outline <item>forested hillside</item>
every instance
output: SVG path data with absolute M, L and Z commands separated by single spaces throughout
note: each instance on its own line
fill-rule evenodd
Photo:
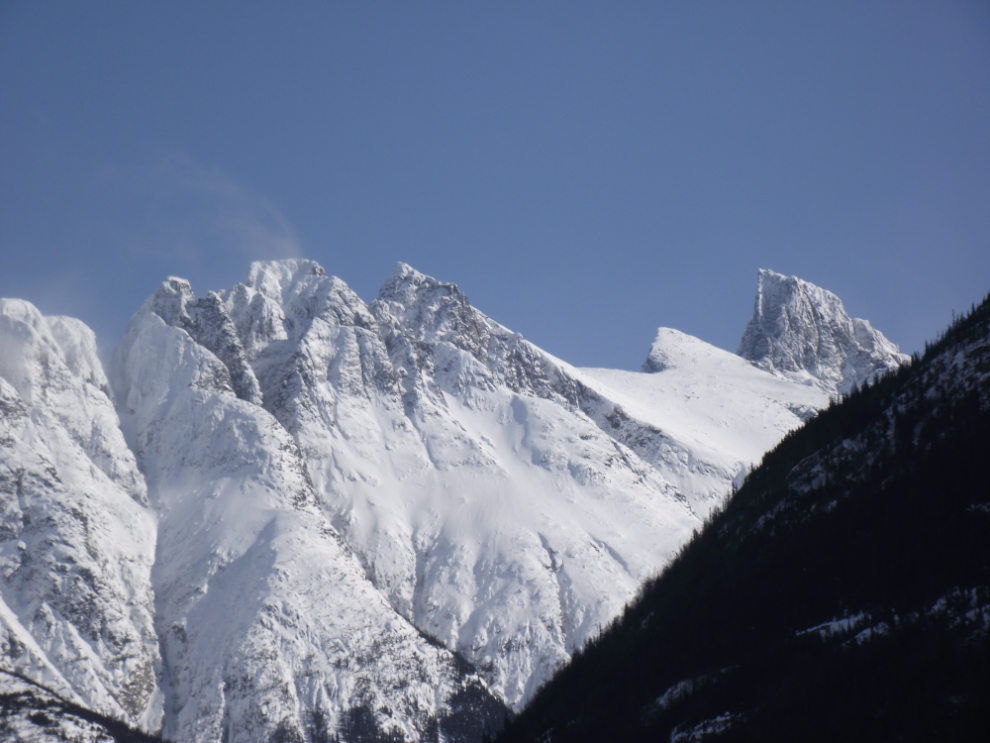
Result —
M 782 441 L 679 556 L 603 634 L 563 669 L 503 732 L 497 741 L 809 740 L 981 739 L 990 724 L 990 498 L 986 465 L 990 451 L 990 297 L 955 323 L 912 364 L 848 395 Z

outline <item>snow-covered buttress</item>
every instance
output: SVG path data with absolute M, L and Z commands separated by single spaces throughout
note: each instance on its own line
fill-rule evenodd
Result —
M 4 666 L 45 684 L 70 700 L 153 731 L 162 725 L 162 703 L 157 681 L 160 670 L 151 580 L 155 548 L 155 519 L 147 507 L 146 485 L 122 436 L 91 330 L 76 319 L 43 316 L 28 302 L 4 299 L 0 301 L 0 657 Z

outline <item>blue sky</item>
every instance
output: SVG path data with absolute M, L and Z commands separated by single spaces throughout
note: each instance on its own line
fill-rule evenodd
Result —
M 48 314 L 74 314 L 95 328 L 103 348 L 112 349 L 132 313 L 167 275 L 186 276 L 199 294 L 243 281 L 250 260 L 295 256 L 314 258 L 370 302 L 398 260 L 462 287 L 475 306 L 554 354 L 579 365 L 639 368 L 657 326 L 673 327 L 733 351 L 751 312 L 758 267 L 800 276 L 839 294 L 852 314 L 865 318 L 910 352 L 990 290 L 990 6 L 984 2 L 790 2 L 48 3 L 4 1 L 0 7 L 0 296 L 26 297 Z

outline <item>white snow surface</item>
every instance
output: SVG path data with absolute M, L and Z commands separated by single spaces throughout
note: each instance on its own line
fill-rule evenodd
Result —
M 4 666 L 42 682 L 73 701 L 153 731 L 162 720 L 158 645 L 153 624 L 154 608 L 150 575 L 155 551 L 155 520 L 147 508 L 146 485 L 122 436 L 90 329 L 70 318 L 45 318 L 27 301 L 0 299 L 0 654 Z
M 740 720 L 742 716 L 726 712 L 713 718 L 708 719 L 689 727 L 683 729 L 679 726 L 675 727 L 672 731 L 669 739 L 670 743 L 699 743 L 703 741 L 712 739 L 730 729 L 733 724 Z
M 838 618 L 834 618 L 828 621 L 803 630 L 796 631 L 794 636 L 800 636 L 815 633 L 822 639 L 827 639 L 835 635 L 845 634 L 862 625 L 864 621 L 868 621 L 871 618 L 865 613 L 861 612 L 855 615 Z
M 758 273 L 758 285 L 753 314 L 740 341 L 738 354 L 762 368 L 798 381 L 813 383 L 832 395 L 842 394 L 884 372 L 894 370 L 911 359 L 865 320 L 850 318 L 837 295 L 800 279 L 782 275 L 762 268 Z M 651 364 L 652 354 L 646 363 Z
M 696 512 L 705 517 L 744 476 L 786 433 L 800 425 L 829 402 L 828 394 L 819 388 L 775 376 L 730 353 L 675 330 L 660 327 L 651 349 L 652 372 L 634 372 L 606 369 L 581 369 L 582 379 L 602 397 L 621 407 L 625 415 L 653 432 L 637 446 L 637 451 L 687 496 Z

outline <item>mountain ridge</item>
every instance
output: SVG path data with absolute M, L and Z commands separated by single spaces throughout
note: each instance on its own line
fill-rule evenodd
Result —
M 502 723 L 507 705 L 519 711 L 545 681 L 619 613 L 645 580 L 657 573 L 766 449 L 829 402 L 819 387 L 795 383 L 677 331 L 665 331 L 666 362 L 650 374 L 573 368 L 476 310 L 460 289 L 398 263 L 370 305 L 312 260 L 252 263 L 245 283 L 198 298 L 184 279 L 166 278 L 135 314 L 104 376 L 89 329 L 72 319 L 42 318 L 63 367 L 115 415 L 108 422 L 120 464 L 103 453 L 101 439 L 74 434 L 91 460 L 129 487 L 154 553 L 139 584 L 152 595 L 155 716 L 140 718 L 107 706 L 107 711 L 152 730 L 164 719 L 166 735 L 192 740 L 289 739 L 313 727 L 392 740 L 477 739 Z M 25 458 L 14 431 L 0 464 Z M 0 369 L 0 383 L 19 373 L 17 364 Z M 23 383 L 46 383 L 40 366 Z M 334 595 L 334 611 L 314 599 Z

